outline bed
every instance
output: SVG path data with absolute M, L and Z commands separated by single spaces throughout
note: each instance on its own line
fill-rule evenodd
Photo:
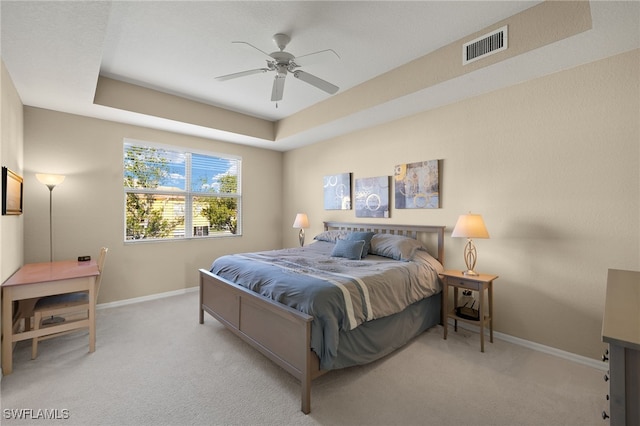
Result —
M 306 414 L 310 413 L 312 380 L 331 370 L 367 363 L 380 358 L 400 347 L 425 330 L 441 322 L 441 285 L 439 277 L 444 261 L 444 226 L 386 225 L 324 222 L 324 232 L 318 235 L 313 243 L 301 248 L 223 256 L 215 260 L 209 270 L 200 269 L 199 323 L 204 323 L 204 312 L 210 314 L 233 332 L 301 381 L 301 410 Z M 405 280 L 402 291 L 390 289 Z

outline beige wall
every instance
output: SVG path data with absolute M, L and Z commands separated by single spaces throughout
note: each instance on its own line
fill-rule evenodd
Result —
M 639 96 L 640 54 L 638 50 L 407 118 L 283 154 L 28 107 L 24 111 L 24 175 L 25 179 L 24 262 L 48 259 L 48 190 L 34 179 L 36 171 L 67 174 L 67 180 L 54 190 L 55 258 L 73 258 L 81 254 L 96 256 L 99 246 L 110 246 L 101 303 L 196 286 L 198 270 L 220 254 L 297 245 L 297 232 L 290 227 L 297 211 L 308 212 L 312 225 L 307 240 L 321 230 L 321 220 L 357 221 L 353 212 L 323 211 L 321 178 L 329 173 L 352 172 L 356 178 L 392 174 L 395 164 L 432 159 L 442 159 L 442 208 L 435 210 L 394 210 L 386 223 L 447 224 L 449 233 L 458 215 L 469 210 L 483 214 L 492 239 L 476 241 L 479 253 L 478 270 L 500 274 L 496 287 L 496 331 L 597 359 L 601 352 L 600 331 L 607 268 L 640 269 L 640 143 Z M 122 142 L 124 137 L 241 155 L 243 159 L 244 237 L 164 243 L 128 244 L 123 243 Z M 463 240 L 446 238 L 448 268 L 462 268 Z M 5 251 L 7 238 L 2 233 L 2 246 Z M 7 98 L 3 81 L 3 108 Z
M 23 105 L 3 62 L 0 61 L 1 106 L 0 111 L 0 163 L 21 176 L 23 173 Z M 10 276 L 23 264 L 23 215 L 5 215 L 0 217 L 0 282 L 4 281 Z
M 42 172 L 65 174 L 67 179 L 53 190 L 54 259 L 71 259 L 81 255 L 97 256 L 100 246 L 110 247 L 99 303 L 121 300 L 187 288 L 198 285 L 198 268 L 207 268 L 216 257 L 226 253 L 276 248 L 282 245 L 281 222 L 282 188 L 281 182 L 282 154 L 278 152 L 219 142 L 35 108 L 25 107 L 24 173 L 25 177 L 24 251 L 25 263 L 49 260 L 49 190 L 35 179 L 35 173 Z M 123 137 L 242 156 L 243 162 L 242 190 L 243 194 L 243 236 L 170 242 L 124 243 Z
M 394 165 L 432 159 L 442 159 L 442 208 L 435 210 L 392 210 L 388 223 L 447 225 L 449 235 L 459 214 L 469 211 L 482 214 L 492 239 L 476 241 L 479 271 L 500 275 L 495 287 L 495 329 L 506 334 L 597 359 L 603 349 L 600 338 L 607 268 L 640 269 L 640 86 L 640 51 L 634 51 L 376 127 L 285 153 L 283 226 L 285 246 L 296 246 L 296 233 L 291 227 L 296 211 L 308 212 L 311 223 L 307 240 L 321 230 L 323 220 L 358 221 L 353 211 L 323 211 L 322 177 L 329 174 L 352 172 L 356 178 L 393 174 Z M 463 240 L 446 237 L 446 267 L 463 269 Z
M 0 58 L 0 164 L 23 176 L 23 106 L 12 80 L 5 67 L 4 63 Z M 22 215 L 2 215 L 0 219 L 0 282 L 3 282 L 13 274 L 23 263 L 23 226 L 24 220 Z M 2 312 L 0 307 L 0 318 Z

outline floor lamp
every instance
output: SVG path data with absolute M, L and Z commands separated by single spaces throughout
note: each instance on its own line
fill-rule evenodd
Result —
M 49 189 L 50 193 L 49 202 L 49 208 L 50 248 L 50 262 L 53 262 L 53 248 L 52 213 L 52 192 L 56 185 L 60 184 L 64 181 L 65 177 L 64 175 L 46 174 L 36 174 L 36 178 L 42 183 L 46 185 Z M 65 321 L 65 319 L 61 317 L 57 317 L 51 316 L 51 318 L 43 321 L 43 325 L 47 325 L 60 323 Z
M 60 184 L 64 181 L 65 177 L 64 175 L 46 174 L 35 174 L 38 181 L 44 184 L 48 187 L 50 192 L 49 203 L 49 212 L 50 244 L 50 261 L 53 262 L 53 248 L 52 213 L 52 192 L 55 186 Z

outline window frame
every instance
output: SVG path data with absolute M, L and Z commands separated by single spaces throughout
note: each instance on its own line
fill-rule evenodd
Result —
M 191 148 L 175 145 L 165 144 L 128 138 L 123 138 L 122 167 L 124 209 L 124 243 L 129 244 L 152 242 L 166 242 L 208 238 L 242 237 L 242 156 Z M 129 193 L 138 194 L 149 194 L 163 196 L 184 197 L 184 235 L 168 237 L 129 239 L 127 235 L 127 197 Z M 126 171 L 127 146 L 156 149 L 184 155 L 185 159 L 185 190 L 158 189 L 130 187 L 125 185 Z M 216 159 L 227 160 L 235 162 L 236 170 L 236 193 L 225 193 L 196 191 L 192 189 L 192 154 L 210 157 Z M 222 198 L 232 198 L 236 200 L 236 233 L 228 232 L 209 232 L 205 235 L 195 235 L 193 227 L 194 220 L 193 199 L 197 197 Z

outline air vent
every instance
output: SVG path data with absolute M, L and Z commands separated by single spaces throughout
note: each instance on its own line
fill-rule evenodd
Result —
M 507 26 L 504 27 L 475 39 L 463 45 L 463 65 L 470 63 L 503 50 L 506 50 L 508 46 L 507 39 L 508 37 Z

